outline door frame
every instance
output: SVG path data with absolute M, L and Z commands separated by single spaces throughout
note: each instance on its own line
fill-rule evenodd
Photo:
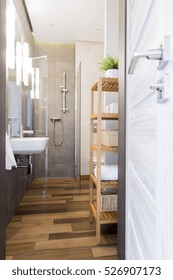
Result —
M 0 131 L 1 135 L 0 142 L 0 177 L 1 181 L 0 194 L 0 259 L 4 261 L 6 253 L 5 251 L 6 231 L 6 225 L 7 221 L 6 217 L 7 203 L 7 185 L 6 181 L 5 160 L 5 142 L 6 120 L 6 57 L 4 56 L 6 49 L 6 31 L 5 33 L 6 27 L 6 0 L 0 0 L 0 51 L 1 49 L 0 56 L 0 95 Z
M 126 28 L 127 8 L 126 10 L 127 4 L 127 0 L 120 0 L 119 3 L 119 129 L 118 127 L 119 133 L 118 141 L 119 145 L 119 155 L 118 160 L 119 170 L 118 179 L 119 183 L 118 194 L 118 244 L 117 246 L 119 259 L 125 259 L 125 227 L 126 199 L 126 46 Z

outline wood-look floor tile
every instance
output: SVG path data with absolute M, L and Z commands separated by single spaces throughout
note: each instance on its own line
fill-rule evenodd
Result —
M 93 237 L 85 237 L 69 239 L 59 240 L 52 240 L 46 241 L 36 242 L 35 251 L 36 252 L 55 250 L 59 249 L 74 248 L 87 247 L 91 247 L 96 245 L 96 238 L 95 236 Z
M 35 246 L 35 242 L 26 242 L 22 243 L 21 241 L 20 245 L 20 247 L 18 243 L 7 244 L 6 249 L 6 254 L 8 255 L 15 256 L 13 255 L 24 254 L 29 254 L 33 253 Z
M 114 245 L 110 246 L 99 246 L 91 248 L 93 255 L 95 258 L 98 257 L 112 256 L 117 255 L 117 247 Z
M 75 190 L 79 191 L 79 187 L 77 186 L 69 185 L 65 184 L 64 187 L 62 183 L 60 186 L 57 184 L 51 184 L 51 185 L 49 184 L 48 186 L 44 185 L 43 184 L 42 188 L 45 188 L 49 190 L 54 190 L 54 189 L 58 191 L 62 190 L 61 191 L 71 190 Z
M 89 194 L 83 194 L 85 195 L 76 196 L 78 197 L 73 197 L 73 201 L 79 201 L 77 202 L 84 201 L 89 201 Z
M 27 228 L 29 227 L 26 227 L 15 229 L 15 236 L 25 236 L 25 234 L 30 235 L 36 234 L 40 234 L 45 233 L 43 234 L 59 233 L 70 232 L 72 231 L 71 224 L 64 224 L 62 225 L 42 225 L 34 226 Z
M 39 184 L 37 185 L 52 184 L 58 184 L 62 185 L 63 183 L 72 185 L 75 184 L 76 184 L 76 179 L 74 178 L 46 178 L 40 179 L 40 178 L 38 179 L 34 179 L 32 183 L 32 185 L 36 185 Z
M 40 220 L 36 220 L 32 221 L 31 220 L 27 221 L 24 221 L 16 223 L 10 223 L 7 228 L 7 233 L 12 231 L 17 230 L 21 228 L 29 228 L 35 226 L 42 226 L 44 225 L 48 227 L 53 225 L 54 224 L 53 219 L 49 220 L 44 220 L 40 218 Z
M 84 237 L 88 237 L 95 236 L 96 234 L 96 232 L 94 231 L 86 231 L 81 232 L 71 232 L 55 233 L 50 233 L 49 236 L 49 240 L 67 239 L 78 238 Z
M 91 259 L 98 260 L 119 260 L 118 256 L 117 255 L 115 256 L 110 256 L 98 257 L 94 258 L 94 257 Z
M 103 245 L 107 245 L 110 244 L 108 245 L 117 244 L 117 236 L 113 234 L 114 235 L 101 235 L 101 244 Z
M 12 260 L 13 258 L 13 256 L 6 256 L 6 260 Z
M 87 222 L 77 223 L 72 223 L 72 231 L 76 232 L 77 231 L 85 231 L 94 230 L 96 229 L 96 225 L 94 221 L 91 225 L 91 223 L 89 223 L 89 221 L 85 221 Z M 86 219 L 88 220 L 88 218 Z
M 13 258 L 13 260 L 89 260 L 93 259 L 93 257 L 92 252 L 90 248 L 76 248 L 71 249 L 61 249 L 53 251 L 39 252 L 34 253 L 29 255 L 15 255 Z
M 20 207 L 25 206 L 29 206 L 27 205 L 31 206 L 40 205 L 45 205 L 50 204 L 48 205 L 62 204 L 66 204 L 66 200 L 62 199 L 64 200 L 57 199 L 56 200 L 52 200 L 36 201 L 31 201 L 33 202 L 27 201 L 23 201 L 20 203 Z
M 78 218 L 73 218 L 59 219 L 55 219 L 54 222 L 56 224 L 70 223 L 72 228 L 72 231 L 84 231 L 95 230 L 96 226 L 95 222 L 91 223 L 89 221 L 89 217 L 82 217 Z
M 86 211 L 77 211 L 61 213 L 50 213 L 40 214 L 24 215 L 22 219 L 22 223 L 24 220 L 25 222 L 30 221 L 40 221 L 40 219 L 45 220 L 50 220 L 50 221 L 58 219 L 69 218 L 76 218 L 85 217 L 89 217 L 89 212 L 88 210 Z
M 80 210 L 78 211 L 83 210 L 89 210 L 89 202 L 87 201 L 79 201 L 81 202 L 75 201 L 68 201 L 66 205 L 67 212 L 68 211 L 75 211 Z
M 21 221 L 23 217 L 23 215 L 17 215 L 19 216 L 14 215 L 11 219 L 10 223 L 12 224 L 12 223 L 16 224 L 14 223 L 20 222 L 21 222 Z
M 21 214 L 24 215 L 28 214 L 43 213 L 48 213 L 61 212 L 65 212 L 66 210 L 66 203 L 61 203 L 63 204 L 58 204 L 48 205 L 50 204 L 44 205 L 36 205 L 34 208 L 32 205 L 24 206 L 19 206 L 15 214 L 18 215 L 18 214 L 21 215 Z
M 15 234 L 10 236 L 8 235 L 7 237 L 6 244 L 16 244 L 18 243 L 20 247 L 20 243 L 24 243 L 27 239 L 27 242 L 32 242 L 43 241 L 47 241 L 49 237 L 49 234 L 34 234 L 28 233 L 30 234 L 21 235 L 17 235 Z
M 61 219 L 56 219 L 54 220 L 54 224 L 57 224 L 70 223 L 73 225 L 73 223 L 78 223 L 82 224 L 80 223 L 85 223 L 89 221 L 89 218 L 87 217 L 70 217 L 68 218 L 69 217 Z
M 92 259 L 96 260 L 111 259 L 117 259 L 117 256 L 111 255 L 112 251 L 107 250 L 107 253 L 92 251 L 99 246 L 96 245 L 95 222 L 89 224 L 89 184 L 88 180 L 83 181 L 80 188 L 77 180 L 68 178 L 53 178 L 45 179 L 37 179 L 33 181 L 29 189 L 22 200 L 14 216 L 8 226 L 6 235 L 7 239 L 6 249 L 8 258 L 19 260 L 42 260 L 66 260 L 70 259 L 74 260 L 78 259 L 85 260 Z M 101 243 L 105 246 L 112 245 L 114 246 L 117 242 L 116 237 L 116 229 L 106 225 L 102 227 Z M 43 190 L 46 193 L 43 195 Z
M 76 195 L 75 196 L 87 195 L 88 197 L 89 193 L 89 190 L 82 190 L 81 192 L 77 190 L 72 190 L 62 191 L 56 190 L 52 191 L 48 190 L 50 191 L 48 192 L 52 194 L 52 196 L 62 196 L 67 195 L 72 196 Z
M 22 202 L 27 201 L 32 201 L 30 202 L 35 201 L 50 200 L 52 199 L 52 195 L 46 194 L 47 195 L 42 195 L 41 191 L 40 194 L 36 195 L 28 195 L 30 194 L 26 193 L 22 200 Z

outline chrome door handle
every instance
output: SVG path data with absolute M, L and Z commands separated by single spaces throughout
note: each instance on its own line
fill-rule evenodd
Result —
M 139 59 L 142 58 L 147 58 L 149 60 L 161 60 L 162 58 L 162 48 L 158 49 L 152 49 L 145 52 L 134 52 L 132 59 L 130 64 L 128 73 L 131 74 L 135 73 L 134 72 Z
M 163 103 L 169 100 L 169 75 L 167 74 L 165 74 L 164 77 L 163 77 L 155 83 L 151 83 L 150 88 L 151 90 L 155 90 L 157 93 L 157 103 Z
M 145 52 L 134 52 L 131 62 L 129 67 L 128 74 L 133 74 L 134 72 L 139 59 L 142 58 L 146 58 L 149 60 L 159 60 L 159 65 L 157 69 L 160 70 L 161 70 L 166 66 L 169 61 L 169 36 L 165 36 L 164 39 L 164 45 L 157 49 L 151 49 Z
M 160 93 L 163 89 L 163 84 L 161 81 L 157 83 L 153 83 L 150 85 L 150 89 L 160 91 Z

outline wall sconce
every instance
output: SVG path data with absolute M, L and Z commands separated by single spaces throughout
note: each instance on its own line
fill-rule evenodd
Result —
M 33 98 L 39 99 L 40 89 L 40 71 L 38 67 L 34 68 L 32 68 L 31 73 L 32 86 L 31 93 L 31 99 L 35 99 Z
M 8 68 L 13 69 L 15 68 L 15 10 L 13 5 L 11 1 L 10 1 L 7 7 L 7 22 L 6 26 L 7 42 L 7 51 L 6 55 L 7 63 Z
M 29 58 L 29 44 L 25 42 L 22 44 L 21 42 L 17 42 L 16 45 L 16 84 L 19 85 L 20 85 L 21 81 L 23 81 L 24 85 L 27 86 L 29 85 L 29 74 L 31 70 L 31 61 Z
M 20 85 L 22 78 L 22 44 L 19 42 L 17 42 L 16 45 L 16 85 Z
M 31 68 L 30 66 L 29 51 L 29 44 L 25 42 L 24 42 L 22 50 L 22 62 L 23 78 L 23 82 L 25 86 L 28 86 L 29 82 L 29 73 Z
M 16 85 L 20 85 L 21 81 L 23 81 L 24 85 L 27 86 L 29 85 L 29 74 L 31 71 L 31 59 L 29 59 L 29 44 L 25 42 L 24 43 L 18 42 L 15 43 L 15 26 L 16 14 L 14 5 L 12 1 L 8 0 L 7 11 L 7 16 L 6 14 L 7 20 L 6 26 L 7 42 L 7 50 L 6 55 L 7 67 L 11 69 L 15 69 L 16 67 Z

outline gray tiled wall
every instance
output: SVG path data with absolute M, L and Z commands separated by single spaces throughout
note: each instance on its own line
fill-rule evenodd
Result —
M 48 55 L 48 121 L 48 135 L 50 139 L 49 142 L 47 158 L 47 165 L 48 167 L 46 171 L 43 155 L 41 160 L 41 156 L 36 157 L 35 171 L 35 175 L 37 178 L 42 177 L 74 177 L 75 161 L 75 150 L 74 152 L 75 142 L 75 84 L 74 71 L 75 67 L 74 63 L 75 59 L 75 45 L 51 45 L 37 44 L 36 50 L 38 55 Z M 63 72 L 67 73 L 66 74 L 66 87 L 68 91 L 66 95 L 66 106 L 69 110 L 65 113 L 61 113 L 62 103 L 62 95 L 60 87 L 63 83 Z M 55 146 L 53 137 L 54 135 L 54 124 L 50 121 L 50 117 L 60 117 L 61 121 L 55 123 L 55 129 L 56 143 L 60 142 L 62 138 L 62 124 L 64 131 L 64 140 L 61 146 Z

